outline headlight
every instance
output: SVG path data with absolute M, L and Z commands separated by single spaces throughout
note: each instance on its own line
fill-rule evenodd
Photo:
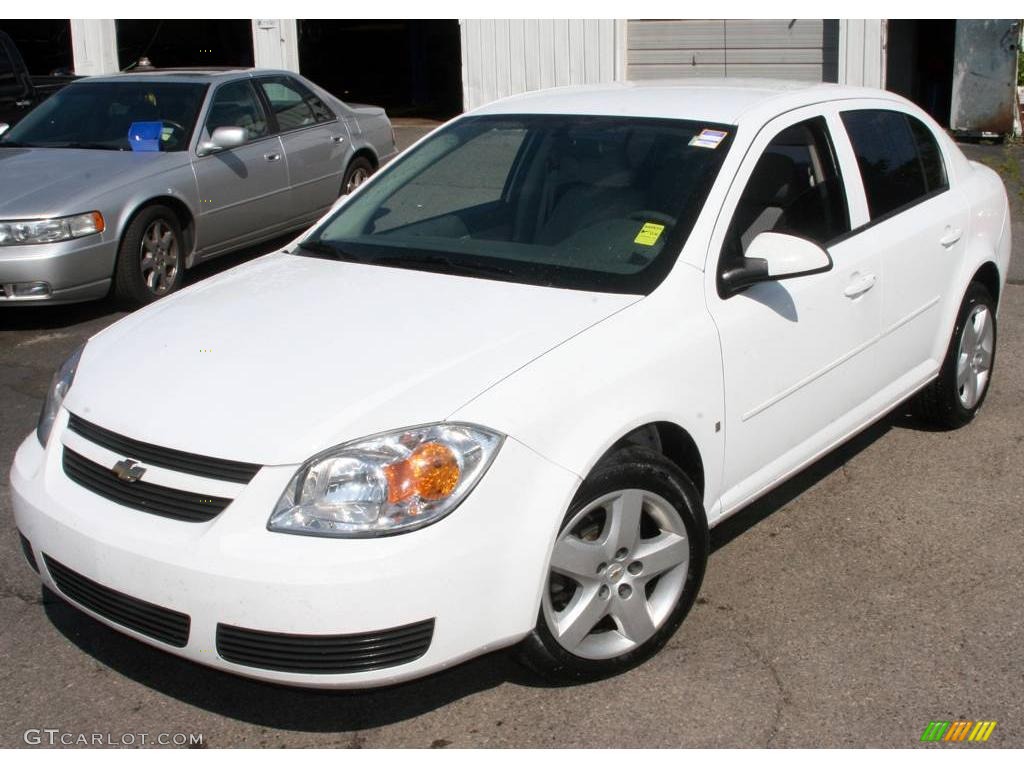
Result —
M 436 424 L 374 436 L 339 446 L 312 458 L 301 467 L 288 485 L 268 523 L 271 531 L 334 537 L 363 537 L 387 535 L 413 530 L 435 522 L 454 510 L 470 492 L 493 460 L 504 438 L 501 434 L 475 426 L 456 424 Z
M 12 221 L 0 221 L 0 246 L 28 244 L 42 244 L 63 241 L 103 232 L 105 228 L 104 219 L 98 211 L 59 218 Z
M 84 344 L 76 349 L 64 362 L 55 373 L 51 381 L 38 421 L 36 433 L 39 440 L 43 447 L 46 446 L 52 427 L 63 401 L 73 382 L 79 361 L 84 349 Z

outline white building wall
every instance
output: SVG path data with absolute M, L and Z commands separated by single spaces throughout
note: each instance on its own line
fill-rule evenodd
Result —
M 612 19 L 590 20 L 522 19 L 460 19 L 464 108 L 468 111 L 494 100 L 517 93 L 564 85 L 604 83 L 623 78 L 624 25 Z
M 851 19 L 840 21 L 838 61 L 838 82 L 842 84 L 881 88 L 885 87 L 886 19 Z
M 79 75 L 88 76 L 114 73 L 119 71 L 116 28 L 115 19 L 70 19 L 74 71 Z
M 281 69 L 298 72 L 299 68 L 298 33 L 296 19 L 252 19 L 254 60 L 255 67 L 274 69 Z

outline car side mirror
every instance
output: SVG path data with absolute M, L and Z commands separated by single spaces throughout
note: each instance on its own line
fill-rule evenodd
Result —
M 2 122 L 0 122 L 0 137 L 4 134 L 9 130 L 10 126 L 9 124 Z
M 794 278 L 825 272 L 832 268 L 833 263 L 827 251 L 809 240 L 777 232 L 761 232 L 748 246 L 741 264 L 725 271 L 720 278 L 723 296 L 727 298 L 756 283 Z
M 201 143 L 199 147 L 199 153 L 204 155 L 220 151 L 235 149 L 245 144 L 247 139 L 247 134 L 245 128 L 234 126 L 221 126 L 214 130 L 209 140 Z

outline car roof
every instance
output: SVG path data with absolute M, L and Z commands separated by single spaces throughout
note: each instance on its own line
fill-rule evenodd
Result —
M 766 120 L 791 109 L 820 102 L 854 98 L 881 98 L 907 104 L 906 100 L 888 91 L 824 83 L 746 78 L 722 79 L 693 78 L 684 80 L 628 81 L 592 86 L 568 86 L 520 94 L 496 101 L 475 110 L 472 114 L 579 114 L 681 119 L 736 125 L 747 121 Z
M 131 80 L 158 80 L 166 82 L 204 82 L 211 83 L 239 76 L 250 76 L 270 74 L 286 74 L 294 77 L 295 73 L 277 70 L 235 67 L 203 67 L 191 68 L 184 67 L 180 68 L 154 68 L 136 69 L 118 73 L 85 78 L 82 82 L 113 82 Z

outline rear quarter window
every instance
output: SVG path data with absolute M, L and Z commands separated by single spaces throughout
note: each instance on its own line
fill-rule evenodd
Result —
M 866 109 L 841 112 L 841 116 L 853 147 L 864 186 L 871 221 L 896 213 L 947 187 L 946 173 L 940 149 L 932 132 L 921 121 L 905 113 L 887 110 Z

